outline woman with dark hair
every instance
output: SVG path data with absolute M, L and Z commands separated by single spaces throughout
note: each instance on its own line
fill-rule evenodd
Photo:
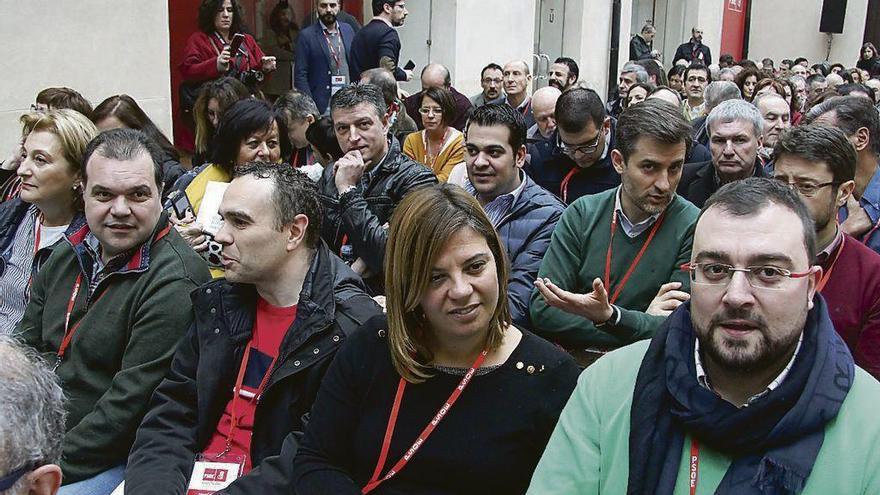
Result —
M 646 100 L 653 90 L 654 86 L 648 83 L 636 83 L 629 89 L 623 103 L 623 108 L 628 108 L 632 105 Z
M 423 91 L 418 110 L 424 127 L 423 131 L 408 135 L 404 142 L 403 151 L 407 156 L 431 169 L 437 177 L 439 182 L 446 182 L 454 167 L 464 161 L 464 138 L 462 133 L 450 125 L 457 119 L 455 103 L 454 99 L 450 91 L 444 88 L 430 87 Z
M 872 42 L 865 42 L 862 46 L 859 59 L 856 66 L 859 69 L 865 70 L 872 76 L 880 74 L 880 55 Z
M 119 128 L 124 128 L 140 130 L 157 143 L 164 152 L 162 167 L 163 175 L 162 200 L 164 201 L 176 182 L 185 172 L 179 161 L 179 154 L 173 145 L 139 106 L 133 98 L 125 94 L 108 97 L 94 109 L 91 118 L 98 130 L 103 131 Z
M 0 335 L 11 332 L 21 319 L 29 299 L 29 291 L 32 278 L 39 270 L 63 235 L 73 218 L 82 211 L 82 158 L 87 145 L 98 133 L 93 123 L 79 112 L 67 108 L 40 113 L 32 113 L 21 116 L 25 137 L 21 162 L 16 172 L 21 181 L 21 195 L 0 205 Z
M 508 267 L 503 244 L 477 200 L 458 185 L 442 184 L 413 191 L 405 197 L 393 215 L 387 246 L 385 277 L 387 316 L 373 318 L 345 342 L 327 371 L 313 407 L 311 418 L 293 462 L 292 488 L 299 495 L 382 493 L 432 494 L 450 493 L 523 494 L 532 474 L 580 371 L 573 358 L 554 345 L 512 325 L 507 298 Z
M 227 75 L 241 79 L 254 93 L 263 75 L 276 69 L 276 58 L 264 54 L 252 36 L 244 32 L 241 10 L 237 0 L 202 0 L 198 12 L 199 31 L 191 35 L 184 50 L 183 61 L 179 67 L 184 80 L 188 82 L 200 82 L 214 79 Z M 242 34 L 245 39 L 235 53 L 231 53 L 230 45 L 235 34 Z
M 182 219 L 172 218 L 179 232 L 198 253 L 208 249 L 208 238 L 205 234 L 205 226 L 195 222 L 207 189 L 211 182 L 230 183 L 234 167 L 253 161 L 280 163 L 281 157 L 291 152 L 284 120 L 265 101 L 249 98 L 237 102 L 230 107 L 220 120 L 214 140 L 212 157 L 210 162 L 182 177 L 175 186 L 175 191 L 170 195 L 169 203 L 174 201 L 180 194 L 185 193 L 191 206 L 192 214 Z M 215 277 L 222 276 L 222 270 L 212 269 L 212 273 Z
M 777 80 L 783 86 L 784 94 L 780 95 L 783 96 L 790 107 L 790 113 L 791 117 L 790 121 L 792 126 L 798 125 L 803 117 L 803 113 L 799 110 L 802 108 L 802 102 L 800 102 L 795 84 L 790 78 L 782 78 Z
M 217 125 L 226 109 L 239 100 L 249 97 L 250 93 L 245 85 L 236 79 L 229 77 L 221 77 L 202 86 L 198 98 L 195 103 L 193 112 L 195 124 L 195 152 L 192 161 L 194 167 L 204 164 L 211 155 L 211 145 Z
M 755 93 L 755 88 L 759 79 L 761 76 L 760 72 L 754 68 L 746 68 L 737 75 L 735 81 L 741 92 L 742 96 L 745 101 L 750 102 L 753 100 Z
M 785 98 L 786 94 L 784 84 L 778 80 L 773 78 L 764 78 L 759 80 L 754 89 L 754 96 L 767 92 L 773 92 Z
M 685 98 L 684 85 L 684 74 L 686 70 L 686 67 L 681 65 L 675 65 L 667 72 L 667 79 L 669 88 L 677 92 L 683 100 Z
M 295 50 L 300 29 L 294 18 L 294 15 L 287 0 L 281 0 L 275 5 L 269 16 L 269 25 L 270 29 L 265 32 L 262 40 L 266 53 L 275 57 L 277 62 L 277 70 L 273 75 L 264 85 L 264 92 L 271 97 L 277 97 L 293 88 L 293 64 L 295 57 Z

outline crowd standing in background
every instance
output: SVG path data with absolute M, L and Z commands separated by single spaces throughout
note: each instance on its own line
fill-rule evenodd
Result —
M 0 166 L 0 391 L 0 494 L 79 494 L 490 493 L 775 494 L 880 493 L 880 425 L 874 417 L 880 394 L 880 56 L 869 42 L 849 61 L 743 60 L 710 51 L 697 25 L 664 68 L 650 23 L 634 35 L 611 94 L 602 96 L 583 81 L 577 61 L 561 55 L 548 66 L 547 87 L 537 88 L 530 64 L 517 59 L 488 62 L 478 74 L 481 92 L 469 97 L 456 90 L 450 68 L 433 61 L 420 68 L 401 62 L 398 28 L 422 8 L 402 0 L 371 0 L 372 20 L 363 27 L 334 0 L 315 0 L 299 23 L 285 0 L 270 10 L 270 30 L 258 41 L 247 32 L 237 0 L 203 0 L 181 64 L 180 110 L 195 136 L 193 154 L 176 149 L 131 95 L 100 95 L 97 106 L 69 87 L 41 88 Z M 412 80 L 417 69 L 422 90 L 407 96 L 397 83 Z

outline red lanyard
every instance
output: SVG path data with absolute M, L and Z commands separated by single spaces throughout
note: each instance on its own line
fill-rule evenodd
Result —
M 649 246 L 662 223 L 665 217 L 665 210 L 656 221 L 648 236 L 645 243 L 639 251 L 609 300 L 609 304 L 614 304 L 618 298 L 621 292 Z M 610 278 L 613 241 L 617 226 L 617 210 L 615 210 L 612 217 L 611 231 L 608 249 L 606 254 L 606 258 L 604 278 L 605 290 L 610 293 Z
M 564 203 L 568 204 L 567 196 L 569 183 L 574 175 L 580 170 L 576 165 L 567 174 L 562 181 L 560 187 L 562 195 L 562 199 Z
M 240 399 L 242 385 L 252 347 L 250 343 L 246 348 L 244 353 L 233 391 L 232 403 L 230 408 L 231 424 L 227 437 L 224 451 L 216 457 L 219 459 L 231 450 L 231 443 L 234 436 L 234 431 L 238 428 L 240 419 L 236 414 L 237 404 Z M 267 384 L 278 357 L 277 354 L 272 360 L 270 365 L 259 386 L 253 399 L 258 403 Z
M 341 59 L 339 51 L 337 51 L 334 45 L 331 40 L 329 33 L 327 29 L 323 29 L 323 33 L 327 43 L 330 54 L 334 62 L 336 70 L 339 70 L 341 66 Z M 341 33 L 337 27 L 337 34 L 341 40 Z
M 33 254 L 34 260 L 36 260 L 36 257 L 39 250 L 41 240 L 42 224 L 41 226 L 43 215 L 41 214 L 36 218 L 35 233 L 35 240 Z M 30 292 L 29 291 L 32 284 L 34 273 L 33 265 L 32 265 L 28 279 L 26 291 Z
M 77 296 L 80 290 L 83 276 L 81 271 L 77 276 L 72 291 L 67 307 L 65 318 L 64 336 L 60 346 L 56 354 L 58 359 L 56 366 L 62 361 L 67 350 L 71 343 L 71 341 L 81 322 L 81 319 L 75 323 L 72 329 L 69 325 L 71 316 Z M 170 232 L 170 224 L 158 233 L 153 243 L 157 242 Z M 103 296 L 104 292 L 102 292 L 95 301 L 96 302 Z M 88 304 L 86 310 L 88 310 Z
M 689 461 L 689 483 L 690 495 L 696 495 L 696 493 L 698 482 L 699 458 L 699 444 L 696 438 L 692 438 Z
M 389 418 L 383 443 L 379 458 L 372 478 L 362 490 L 363 495 L 369 493 L 383 482 L 389 480 L 403 469 L 420 448 L 449 411 L 467 386 L 475 373 L 486 357 L 488 350 L 483 350 L 468 371 L 432 420 L 424 429 L 417 439 L 398 462 L 393 466 L 383 478 L 379 479 L 380 474 L 386 460 L 404 391 L 407 382 L 401 377 L 395 398 Z
M 817 292 L 821 293 L 830 278 L 837 261 L 845 246 L 846 238 L 845 236 L 841 236 L 841 243 L 834 258 L 831 263 L 827 272 L 823 274 L 817 286 Z

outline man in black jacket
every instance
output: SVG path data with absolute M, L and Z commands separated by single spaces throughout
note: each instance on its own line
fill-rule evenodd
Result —
M 372 0 L 372 9 L 374 17 L 371 22 L 358 31 L 351 44 L 350 63 L 351 81 L 358 81 L 362 72 L 373 68 L 382 67 L 387 69 L 393 73 L 397 81 L 408 81 L 412 79 L 413 74 L 411 69 L 404 69 L 399 66 L 399 57 L 401 46 L 399 35 L 394 28 L 403 25 L 408 14 L 405 0 Z
M 658 53 L 652 49 L 652 42 L 656 33 L 656 29 L 652 24 L 648 23 L 642 27 L 640 34 L 636 34 L 631 40 L 630 44 L 629 61 L 638 61 L 643 59 L 654 58 Z
M 403 155 L 398 140 L 388 136 L 389 124 L 385 101 L 381 90 L 372 84 L 350 85 L 336 93 L 331 100 L 331 114 L 340 148 L 345 155 L 331 166 L 326 166 L 319 182 L 320 198 L 326 215 L 322 226 L 321 235 L 333 251 L 340 254 L 364 278 L 375 293 L 382 293 L 383 265 L 388 223 L 395 208 L 407 193 L 417 188 L 436 183 L 437 179 L 431 170 Z
M 466 160 L 468 176 L 465 189 L 477 198 L 495 227 L 506 250 L 510 264 L 508 283 L 508 296 L 511 315 L 514 323 L 519 328 L 530 329 L 529 302 L 543 256 L 549 246 L 552 233 L 565 208 L 565 204 L 522 172 L 526 157 L 526 131 L 524 117 L 508 105 L 487 105 L 474 110 L 466 130 Z
M 700 27 L 692 27 L 692 38 L 687 42 L 680 45 L 677 49 L 672 63 L 675 64 L 680 60 L 685 60 L 689 62 L 699 61 L 707 67 L 711 65 L 712 61 L 710 48 L 702 43 L 703 31 Z
M 259 475 L 262 459 L 279 454 L 287 434 L 301 432 L 327 366 L 341 343 L 367 319 L 382 312 L 369 297 L 360 278 L 325 247 L 320 238 L 321 209 L 315 185 L 302 173 L 270 163 L 254 162 L 236 170 L 219 210 L 226 223 L 214 238 L 223 246 L 222 257 L 227 277 L 204 285 L 192 293 L 195 320 L 174 356 L 171 371 L 155 392 L 150 410 L 139 429 L 127 464 L 126 494 L 180 494 L 189 489 L 224 489 L 215 469 L 235 466 L 224 480 L 235 481 L 239 467 L 243 477 L 231 486 L 231 491 Z
M 713 160 L 685 165 L 677 193 L 698 207 L 702 207 L 712 194 L 725 184 L 750 177 L 767 177 L 764 168 L 758 158 L 758 151 L 762 144 L 764 122 L 760 112 L 751 104 L 740 99 L 723 101 L 712 110 L 707 119 L 707 126 L 710 137 L 710 150 Z

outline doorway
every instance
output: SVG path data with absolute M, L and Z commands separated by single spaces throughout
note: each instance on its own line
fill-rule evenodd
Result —
M 540 0 L 536 6 L 535 44 L 532 63 L 533 83 L 533 91 L 548 85 L 548 75 L 550 66 L 556 58 L 561 57 L 563 53 L 563 45 L 565 29 L 565 14 L 566 0 Z

